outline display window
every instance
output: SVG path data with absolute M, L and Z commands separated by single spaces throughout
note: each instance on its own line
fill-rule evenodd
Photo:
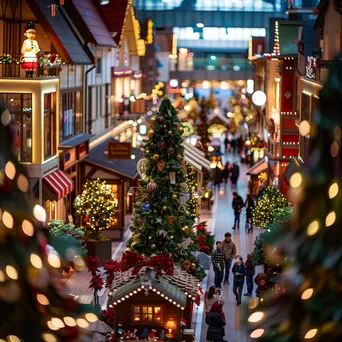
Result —
M 133 308 L 133 321 L 137 323 L 139 322 L 144 323 L 149 323 L 147 322 L 155 323 L 159 323 L 163 322 L 162 311 L 162 306 L 154 306 L 148 305 L 150 306 L 140 305 L 134 305 Z

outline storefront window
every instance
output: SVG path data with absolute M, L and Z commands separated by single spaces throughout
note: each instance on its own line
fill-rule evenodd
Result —
M 57 203 L 58 202 L 54 201 L 47 200 L 46 202 L 45 200 L 45 205 L 46 217 L 47 221 L 49 221 L 57 219 Z
M 70 92 L 62 94 L 62 109 L 60 115 L 60 136 L 61 140 L 65 139 L 72 136 L 79 134 L 83 132 L 83 125 L 82 102 L 82 95 L 81 91 L 73 91 L 75 92 Z
M 12 145 L 17 156 L 20 162 L 32 162 L 32 94 L 22 94 L 0 93 L 0 102 L 5 103 L 11 115 L 11 125 Z
M 44 95 L 44 156 L 45 160 L 52 156 L 56 154 L 56 93 L 49 93 Z
M 136 322 L 152 322 L 159 323 L 163 321 L 162 318 L 162 307 L 160 306 L 133 306 L 133 320 Z
M 119 185 L 115 184 L 107 184 L 106 187 L 111 190 L 114 195 L 114 198 L 116 203 L 118 215 L 116 215 L 116 217 L 112 224 L 112 227 L 116 227 L 120 225 L 121 223 L 120 221 L 121 217 L 119 213 L 121 212 L 122 208 L 121 209 L 120 204 L 119 197 L 120 199 Z

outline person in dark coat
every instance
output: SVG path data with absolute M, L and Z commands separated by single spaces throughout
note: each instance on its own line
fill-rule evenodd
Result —
M 245 264 L 247 272 L 246 280 L 247 284 L 247 293 L 244 294 L 244 296 L 251 296 L 253 292 L 253 278 L 255 274 L 255 267 L 252 261 L 252 255 L 248 253 L 247 258 Z
M 242 209 L 244 203 L 242 197 L 238 195 L 238 193 L 234 191 L 233 194 L 232 209 L 233 207 L 234 213 L 234 225 L 232 229 L 234 230 L 237 228 L 239 229 L 240 220 L 240 216 Z
M 227 184 L 231 170 L 231 167 L 229 162 L 228 161 L 225 165 L 224 169 L 222 171 L 222 177 L 224 180 L 225 184 Z
M 235 163 L 234 162 L 231 170 L 231 177 L 232 185 L 236 186 L 237 185 L 238 177 L 239 179 L 239 174 L 240 170 L 238 165 Z
M 206 339 L 207 341 L 216 342 L 221 342 L 225 340 L 223 340 L 224 334 L 224 328 L 226 324 L 224 313 L 223 313 L 221 304 L 215 303 L 214 303 L 211 308 L 210 312 L 208 314 L 205 319 L 206 323 L 208 326 Z
M 232 272 L 234 274 L 233 293 L 234 293 L 236 297 L 237 305 L 238 307 L 241 303 L 241 299 L 244 283 L 244 279 L 247 275 L 247 272 L 246 267 L 243 262 L 243 258 L 240 256 L 236 256 L 237 261 L 236 262 L 233 267 Z
M 220 191 L 220 186 L 222 178 L 221 177 L 221 171 L 219 167 L 217 165 L 215 169 L 214 180 L 214 184 L 215 188 L 217 186 Z
M 254 207 L 254 202 L 251 195 L 249 193 L 246 198 L 246 200 L 244 204 L 244 207 L 246 207 L 246 227 L 247 233 L 253 231 L 253 216 L 252 212 Z

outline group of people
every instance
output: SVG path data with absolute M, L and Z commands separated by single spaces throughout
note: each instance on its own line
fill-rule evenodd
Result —
M 227 161 L 222 171 L 217 165 L 215 169 L 214 180 L 214 185 L 220 189 L 221 182 L 222 183 L 227 184 L 229 179 L 231 180 L 232 186 L 236 187 L 237 186 L 237 182 L 240 174 L 240 169 L 238 164 L 236 163 L 231 164 Z
M 224 341 L 225 329 L 226 322 L 223 310 L 224 302 L 224 298 L 221 293 L 222 289 L 222 281 L 224 286 L 229 284 L 230 271 L 233 275 L 233 285 L 232 290 L 235 296 L 237 306 L 241 305 L 242 294 L 244 285 L 246 279 L 247 291 L 243 296 L 252 296 L 254 284 L 253 283 L 253 278 L 255 274 L 255 267 L 252 262 L 252 255 L 248 254 L 245 263 L 241 255 L 237 255 L 235 243 L 233 242 L 231 233 L 227 232 L 223 241 L 216 241 L 216 248 L 213 252 L 211 257 L 215 276 L 214 283 L 205 294 L 204 299 L 204 309 L 206 317 L 206 322 L 208 326 L 207 335 L 207 341 L 220 342 Z M 258 297 L 262 293 L 257 289 L 256 293 Z M 254 280 L 258 284 L 258 278 Z M 233 268 L 231 267 L 234 260 Z
M 247 195 L 246 200 L 247 201 L 243 201 L 242 197 L 235 191 L 234 190 L 233 195 L 232 207 L 234 211 L 234 225 L 232 229 L 235 230 L 240 228 L 240 217 L 243 207 L 247 208 L 246 209 L 246 232 L 248 233 L 252 231 L 253 229 L 253 212 L 254 202 L 251 195 L 249 194 Z

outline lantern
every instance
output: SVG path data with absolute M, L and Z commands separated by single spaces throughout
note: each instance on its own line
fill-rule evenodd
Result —
M 170 171 L 169 174 L 170 184 L 172 185 L 176 184 L 176 172 L 174 171 Z

